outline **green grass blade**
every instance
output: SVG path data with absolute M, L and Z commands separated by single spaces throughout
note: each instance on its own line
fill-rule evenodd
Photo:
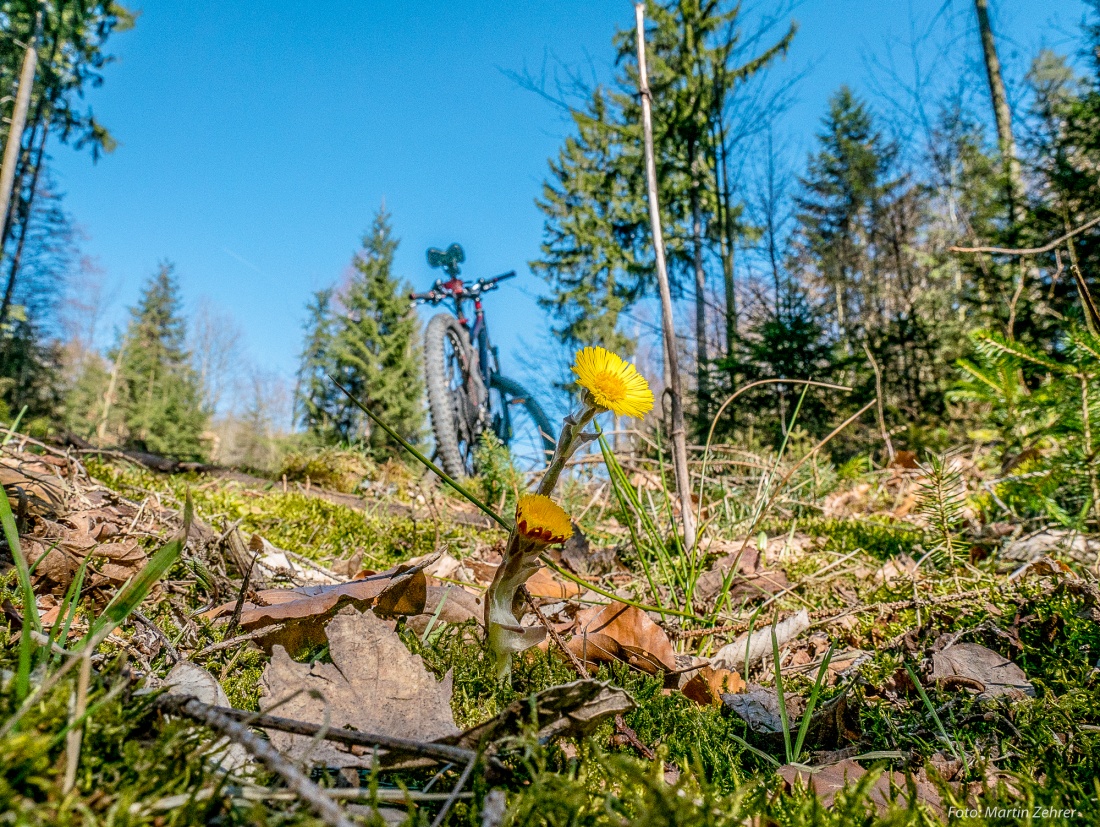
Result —
M 751 745 L 741 737 L 733 733 L 729 733 L 729 737 L 745 749 L 749 751 L 753 754 L 769 763 L 777 769 L 782 764 L 773 757 L 759 749 Z
M 778 620 L 777 616 L 771 626 L 771 635 L 773 650 L 773 659 L 778 703 L 783 733 L 787 763 L 792 763 L 795 759 L 792 752 L 791 736 L 780 664 L 779 648 L 775 631 Z
M 831 645 L 825 657 L 819 670 L 804 712 L 794 748 L 794 761 L 799 760 L 808 730 L 812 715 L 817 704 L 825 675 L 836 647 Z
M 602 455 L 608 470 L 612 489 L 627 518 L 627 527 L 636 550 L 654 601 L 658 606 L 662 605 L 660 595 L 653 579 L 649 561 L 649 551 L 639 536 L 633 520 L 629 519 L 633 506 L 627 491 L 633 493 L 623 475 L 622 470 L 601 433 L 598 438 Z M 664 582 L 668 585 L 669 579 L 668 572 L 664 570 L 662 559 L 657 555 L 657 564 Z
M 79 605 L 79 600 L 90 559 L 87 555 L 82 562 L 65 597 L 58 615 L 60 621 L 54 624 L 50 634 L 51 651 L 54 643 L 66 640 Z M 53 662 L 57 662 L 61 657 L 60 653 L 54 653 L 52 657 Z
M 188 535 L 192 519 L 193 508 L 189 492 L 185 502 L 183 529 L 180 534 L 159 549 L 147 562 L 138 574 L 127 583 L 91 626 L 86 638 L 91 639 L 108 626 L 118 626 L 138 607 L 155 584 L 179 558 Z
M 28 405 L 24 405 L 17 416 L 15 420 L 8 429 L 8 433 L 2 442 L 0 442 L 0 446 L 6 446 L 11 441 L 19 427 L 22 420 L 28 409 Z
M 33 631 L 41 631 L 41 625 L 34 594 L 29 567 L 20 547 L 18 531 L 6 490 L 0 485 L 0 522 L 14 561 L 19 585 L 23 600 L 24 623 L 29 622 Z
M 905 667 L 911 679 L 936 726 L 940 737 L 956 757 L 965 764 L 965 757 L 961 755 L 954 741 L 949 737 L 945 727 L 936 710 L 911 665 L 906 662 Z

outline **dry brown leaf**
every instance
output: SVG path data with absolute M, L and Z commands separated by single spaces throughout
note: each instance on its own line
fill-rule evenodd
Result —
M 15 509 L 21 501 L 26 503 L 26 507 L 29 512 L 38 516 L 52 516 L 64 511 L 66 487 L 62 480 L 57 477 L 59 469 L 45 457 L 36 457 L 25 460 L 15 457 L 5 456 L 0 458 L 0 481 Z
M 725 706 L 744 721 L 754 733 L 766 735 L 779 733 L 783 731 L 782 719 L 778 695 L 774 687 L 764 687 L 752 684 L 738 694 L 725 694 L 722 699 Z M 797 721 L 803 710 L 804 706 L 801 696 L 785 694 L 786 709 L 789 721 Z
M 971 643 L 958 643 L 940 652 L 934 653 L 932 678 L 937 681 L 950 683 L 953 679 L 968 683 L 973 682 L 981 686 L 978 697 L 983 700 L 1005 695 L 1012 697 L 1035 696 L 1035 689 L 1019 666 L 986 647 Z
M 420 566 L 403 565 L 384 573 L 360 580 L 334 585 L 305 586 L 293 589 L 269 589 L 255 593 L 256 602 L 245 602 L 238 625 L 248 632 L 272 627 L 271 632 L 257 641 L 267 650 L 277 644 L 292 651 L 324 641 L 324 625 L 341 608 L 349 605 L 364 611 L 372 606 L 377 615 L 416 615 L 424 612 L 427 592 L 426 579 Z M 236 601 L 231 601 L 200 615 L 206 619 L 215 619 L 232 615 Z
M 734 694 L 744 692 L 746 686 L 739 673 L 721 668 L 715 669 L 708 665 L 704 665 L 700 670 L 685 683 L 681 690 L 682 694 L 700 705 L 717 705 L 722 703 L 721 694 Z
M 281 646 L 274 647 L 273 656 L 262 677 L 261 711 L 328 726 L 425 741 L 458 735 L 450 705 L 452 678 L 450 672 L 439 682 L 428 672 L 419 656 L 411 654 L 394 631 L 370 612 L 361 613 L 348 605 L 339 611 L 326 627 L 331 663 L 300 664 L 292 660 Z M 369 750 L 273 731 L 269 734 L 274 745 L 298 761 L 334 767 L 370 767 L 371 754 Z
M 666 633 L 640 609 L 620 603 L 613 604 L 593 607 L 578 614 L 576 631 L 567 645 L 574 654 L 590 663 L 622 661 L 650 674 L 676 671 L 675 652 Z
M 853 785 L 866 774 L 866 770 L 850 758 L 837 763 L 813 769 L 812 773 L 801 765 L 784 765 L 776 771 L 786 782 L 790 789 L 799 784 L 814 793 L 826 809 L 833 803 L 837 793 L 849 785 Z M 905 775 L 891 771 L 880 774 L 870 788 L 868 796 L 880 814 L 885 814 L 892 804 L 897 803 L 903 807 L 908 795 L 908 785 Z M 915 787 L 917 800 L 926 805 L 941 819 L 946 815 L 939 792 L 933 784 L 925 779 L 915 778 L 911 780 Z
M 533 576 L 529 578 L 526 584 L 528 590 L 532 596 L 556 599 L 568 599 L 579 596 L 584 590 L 579 584 L 559 577 L 546 568 L 541 568 Z

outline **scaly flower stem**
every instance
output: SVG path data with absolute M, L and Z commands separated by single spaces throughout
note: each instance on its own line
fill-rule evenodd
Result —
M 579 447 L 595 437 L 585 434 L 584 429 L 594 418 L 601 409 L 590 404 L 586 401 L 585 409 L 578 413 L 572 413 L 564 419 L 553 457 L 537 489 L 538 494 L 549 496 L 553 491 L 565 465 Z

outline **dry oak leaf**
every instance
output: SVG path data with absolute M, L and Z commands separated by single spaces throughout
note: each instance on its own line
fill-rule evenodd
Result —
M 1019 666 L 986 647 L 971 643 L 959 643 L 933 654 L 932 680 L 950 683 L 953 679 L 962 684 L 976 683 L 982 687 L 978 696 L 981 701 L 1004 695 L 1011 697 L 1035 696 L 1035 689 Z
M 703 706 L 722 704 L 721 694 L 734 694 L 744 692 L 746 688 L 746 684 L 738 672 L 720 668 L 714 668 L 709 665 L 705 665 L 683 685 L 681 691 L 684 696 Z
M 389 625 L 369 612 L 362 613 L 351 607 L 342 608 L 326 626 L 331 663 L 304 664 L 293 661 L 281 646 L 276 646 L 262 677 L 261 710 L 285 717 L 329 726 L 428 742 L 459 734 L 451 709 L 452 676 L 450 672 L 439 682 L 426 669 L 420 656 L 412 655 Z M 273 746 L 300 762 L 333 767 L 370 767 L 371 751 L 325 741 L 316 742 L 310 737 L 270 731 Z
M 851 758 L 837 763 L 813 768 L 811 772 L 801 765 L 784 765 L 777 770 L 790 789 L 799 784 L 815 794 L 825 809 L 831 806 L 837 793 L 850 785 L 854 785 L 868 772 Z M 885 814 L 893 803 L 903 805 L 909 796 L 909 785 L 905 776 L 897 772 L 889 771 L 878 776 L 869 788 L 868 797 L 880 814 Z M 935 786 L 926 779 L 912 778 L 912 783 L 917 801 L 925 804 L 941 819 L 946 816 L 941 797 Z
M 640 609 L 620 603 L 593 607 L 578 614 L 575 633 L 567 644 L 569 649 L 580 658 L 590 663 L 622 661 L 650 674 L 677 671 L 675 652 L 666 633 Z

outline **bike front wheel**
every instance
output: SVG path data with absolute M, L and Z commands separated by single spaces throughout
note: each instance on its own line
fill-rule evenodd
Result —
M 547 465 L 555 447 L 556 435 L 547 416 L 537 401 L 518 382 L 499 374 L 493 374 L 490 381 L 491 409 L 493 413 L 493 430 L 498 439 L 507 447 L 513 463 L 521 472 L 527 473 L 541 470 Z
M 475 362 L 467 331 L 453 316 L 441 312 L 430 320 L 425 333 L 425 376 L 431 422 L 436 441 L 436 453 L 444 471 L 452 477 L 460 479 L 474 474 L 474 462 L 480 418 L 479 406 L 471 396 L 476 380 L 473 375 Z

